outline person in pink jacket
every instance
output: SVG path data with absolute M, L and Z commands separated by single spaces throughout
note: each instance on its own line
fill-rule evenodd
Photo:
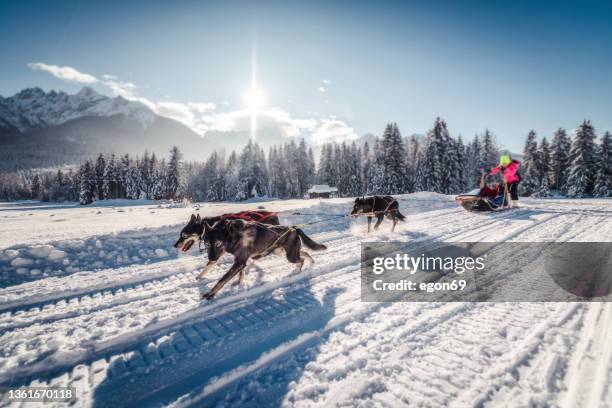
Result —
M 519 172 L 520 162 L 511 158 L 510 154 L 504 154 L 500 156 L 499 165 L 490 170 L 489 174 L 496 174 L 501 172 L 503 179 L 507 183 L 511 201 L 511 207 L 518 207 L 518 184 L 520 183 L 521 179 Z

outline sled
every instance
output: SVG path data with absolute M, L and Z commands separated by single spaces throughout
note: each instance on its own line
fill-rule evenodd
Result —
M 456 197 L 455 200 L 466 210 L 471 212 L 494 211 L 501 211 L 511 208 L 506 204 L 504 204 L 504 197 L 500 196 L 493 198 L 487 198 L 481 197 L 476 194 L 464 194 Z
M 501 194 L 495 197 L 484 197 L 480 195 L 480 190 L 474 190 L 466 194 L 459 195 L 455 199 L 464 209 L 470 212 L 501 211 L 510 209 L 508 197 L 508 187 L 504 182 L 504 187 Z

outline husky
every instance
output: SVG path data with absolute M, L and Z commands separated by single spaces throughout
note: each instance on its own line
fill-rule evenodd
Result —
M 399 211 L 399 203 L 391 196 L 373 196 L 370 197 L 355 198 L 354 206 L 351 215 L 355 217 L 363 214 L 367 215 L 368 225 L 368 234 L 371 230 L 371 225 L 372 217 L 377 217 L 377 221 L 373 228 L 377 231 L 385 216 L 394 222 L 390 232 L 394 232 L 398 220 L 403 221 L 406 219 Z
M 264 211 L 245 211 L 238 213 L 231 213 L 213 217 L 207 217 L 201 218 L 199 214 L 197 216 L 192 214 L 186 226 L 181 231 L 178 239 L 174 245 L 174 247 L 186 253 L 194 244 L 202 241 L 205 230 L 204 226 L 207 222 L 210 226 L 223 219 L 241 219 L 249 221 L 273 225 L 280 225 L 279 219 L 276 213 Z M 203 272 L 198 275 L 197 279 L 201 279 L 204 275 L 214 264 L 209 261 Z
M 305 258 L 311 263 L 315 263 L 311 256 L 301 249 L 302 244 L 314 251 L 324 250 L 328 247 L 311 240 L 300 228 L 294 227 L 267 225 L 247 221 L 240 219 L 222 219 L 211 225 L 205 222 L 203 240 L 206 245 L 209 263 L 202 274 L 206 272 L 210 265 L 214 265 L 224 252 L 231 253 L 234 257 L 234 262 L 231 267 L 209 292 L 203 295 L 204 299 L 211 300 L 222 287 L 236 275 L 240 274 L 237 284 L 242 284 L 244 277 L 244 271 L 249 259 L 257 260 L 272 253 L 285 253 L 288 261 L 297 265 L 297 272 L 301 271 Z

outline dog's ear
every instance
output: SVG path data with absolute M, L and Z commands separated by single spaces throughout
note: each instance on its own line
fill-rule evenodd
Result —
M 196 221 L 196 217 L 193 213 L 190 218 L 189 223 L 192 223 Z
M 200 222 L 201 220 L 200 214 L 197 214 L 196 221 Z

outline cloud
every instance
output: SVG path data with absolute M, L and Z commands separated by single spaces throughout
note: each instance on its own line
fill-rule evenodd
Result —
M 240 109 L 232 111 L 219 112 L 217 104 L 210 102 L 192 102 L 184 103 L 172 101 L 154 101 L 138 94 L 137 86 L 133 83 L 123 81 L 115 75 L 105 74 L 99 79 L 92 75 L 80 72 L 73 68 L 46 64 L 38 62 L 27 64 L 31 69 L 45 71 L 64 81 L 86 83 L 90 84 L 94 83 L 109 90 L 115 96 L 120 96 L 128 100 L 140 102 L 159 115 L 174 119 L 188 126 L 198 133 L 204 136 L 210 131 L 245 131 L 250 130 L 252 114 L 256 114 L 258 127 L 264 128 L 270 126 L 277 128 L 284 137 L 306 137 L 318 144 L 349 140 L 357 138 L 355 130 L 332 114 L 321 119 L 317 113 L 308 114 L 312 117 L 297 118 L 284 109 L 277 107 L 256 110 L 248 109 Z M 323 78 L 322 83 L 318 88 L 320 92 L 326 92 L 331 81 Z M 230 106 L 229 102 L 225 101 L 220 103 L 226 110 Z
M 312 136 L 315 143 L 320 144 L 333 142 L 337 142 L 356 139 L 358 137 L 353 128 L 349 126 L 342 120 L 331 118 L 324 118 L 326 119 L 321 119 L 320 124 L 314 132 Z
M 69 82 L 87 83 L 89 84 L 98 82 L 98 79 L 96 77 L 89 74 L 83 73 L 71 67 L 65 66 L 64 67 L 37 62 L 38 63 L 28 63 L 27 66 L 34 70 L 38 70 L 48 72 L 57 78 Z

